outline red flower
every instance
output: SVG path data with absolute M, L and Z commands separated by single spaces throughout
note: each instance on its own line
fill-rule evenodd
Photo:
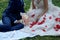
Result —
M 60 22 L 60 18 L 56 18 L 55 21 Z

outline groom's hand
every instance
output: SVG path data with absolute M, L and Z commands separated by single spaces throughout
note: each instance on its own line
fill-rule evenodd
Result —
M 15 20 L 14 23 L 23 23 L 23 21 L 21 20 Z

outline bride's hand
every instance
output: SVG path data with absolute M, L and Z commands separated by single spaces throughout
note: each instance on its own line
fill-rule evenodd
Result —
M 15 20 L 14 23 L 21 23 L 21 20 Z
M 38 22 L 40 18 L 39 15 L 36 19 L 37 23 Z
M 42 14 L 40 15 L 38 15 L 36 21 L 37 21 L 44 15 Z
M 24 21 L 25 25 L 29 25 L 29 17 L 26 18 L 25 16 L 22 16 L 22 20 Z

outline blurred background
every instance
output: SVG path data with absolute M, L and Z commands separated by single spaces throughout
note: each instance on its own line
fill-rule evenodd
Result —
M 47 36 L 41 37 L 37 35 L 37 36 L 31 38 L 27 37 L 29 38 L 19 39 L 22 40 L 60 40 L 60 37 L 58 36 L 59 37 L 55 36 Z M 5 9 L 8 5 L 9 0 L 0 0 L 0 20 L 2 18 L 2 14 Z M 31 1 L 32 0 L 24 0 L 25 4 L 24 9 L 25 7 L 25 11 L 28 11 L 30 7 Z M 59 6 L 60 8 L 60 0 L 52 0 L 54 5 L 57 6 Z

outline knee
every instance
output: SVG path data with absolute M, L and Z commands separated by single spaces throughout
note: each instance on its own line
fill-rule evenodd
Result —
M 24 29 L 24 24 L 21 23 L 17 25 L 22 29 L 23 27 Z
M 0 32 L 6 32 L 11 30 L 11 27 L 6 25 L 0 25 Z
M 20 23 L 16 25 L 11 28 L 12 32 L 14 30 L 18 30 L 24 28 L 24 24 Z

